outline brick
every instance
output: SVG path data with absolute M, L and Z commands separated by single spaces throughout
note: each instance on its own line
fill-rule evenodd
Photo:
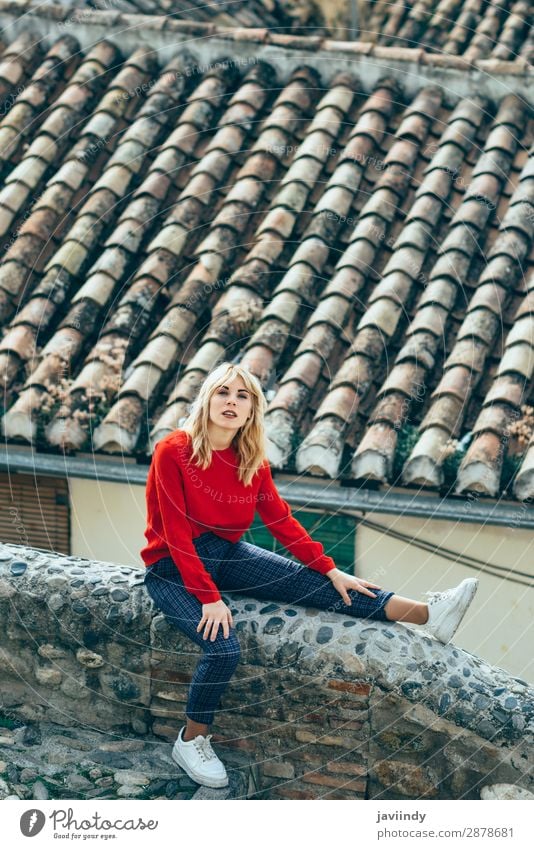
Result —
M 335 713 L 343 720 L 355 720 L 360 721 L 368 718 L 368 712 L 369 704 L 367 700 L 362 697 L 352 696 L 353 701 L 344 701 L 337 704 Z M 334 715 L 334 711 L 329 711 L 330 715 Z
M 366 791 L 364 790 L 360 792 L 353 791 L 351 792 L 343 792 L 339 790 L 333 790 L 329 792 L 322 793 L 318 800 L 343 800 L 366 799 Z
M 350 748 L 359 743 L 360 742 L 345 736 L 343 737 L 339 737 L 331 735 L 318 735 L 302 729 L 298 729 L 295 734 L 297 741 L 305 743 L 318 743 L 324 746 L 337 746 L 346 748 Z
M 155 705 L 151 703 L 149 710 L 152 717 L 176 721 L 184 719 L 184 711 L 183 706 L 176 706 L 171 703 L 166 705 Z
M 295 768 L 293 764 L 287 761 L 278 762 L 276 761 L 271 761 L 262 765 L 262 771 L 264 775 L 277 778 L 290 779 L 295 777 Z
M 367 785 L 365 780 L 339 778 L 335 776 L 322 774 L 317 772 L 303 774 L 299 779 L 305 782 L 323 786 L 342 788 L 346 791 L 351 790 L 364 793 Z
M 325 766 L 328 772 L 339 773 L 358 776 L 367 776 L 367 767 L 358 763 L 338 760 L 328 762 Z
M 151 707 L 154 703 L 162 707 L 164 703 L 178 702 L 183 703 L 187 701 L 188 691 L 187 689 L 174 689 L 161 687 L 163 688 L 152 688 L 152 694 Z
M 355 730 L 360 731 L 364 726 L 364 721 L 347 721 L 341 720 L 337 717 L 335 718 L 331 718 L 329 721 L 330 728 L 334 730 Z
M 241 737 L 230 738 L 223 735 L 213 733 L 213 742 L 218 744 L 221 748 L 227 748 L 227 747 L 240 750 L 252 752 L 256 752 L 257 748 L 256 744 L 254 740 Z
M 325 713 L 328 709 L 335 710 L 340 700 L 338 694 L 332 699 L 332 693 L 328 692 L 325 696 L 321 693 L 314 695 L 313 699 L 307 697 L 303 698 L 302 693 L 298 693 L 295 697 L 285 697 L 277 703 L 281 707 L 283 714 L 287 715 L 294 712 L 295 710 L 299 712 L 299 716 L 302 716 L 304 710 L 313 713 Z M 359 697 L 359 703 L 361 703 L 361 697 Z
M 324 726 L 325 720 L 325 715 L 318 713 L 308 713 L 301 716 L 302 721 L 313 723 L 319 723 Z
M 174 742 L 178 734 L 179 729 L 174 725 L 167 724 L 163 721 L 159 722 L 154 722 L 152 726 L 152 733 L 157 736 L 161 736 L 167 740 Z
M 350 682 L 334 679 L 330 679 L 327 684 L 328 688 L 338 691 L 350 693 L 361 696 L 368 696 L 371 691 L 371 684 L 367 682 Z
M 295 758 L 294 762 L 296 773 L 295 777 L 300 779 L 303 774 L 324 769 L 325 765 L 324 759 L 317 755 L 304 758 L 300 757 L 301 753 L 299 753 L 299 759 Z
M 296 763 L 301 761 L 305 764 L 310 763 L 314 766 L 323 767 L 325 764 L 332 756 L 331 750 L 327 749 L 326 753 L 319 747 L 314 746 L 307 748 L 302 747 L 291 751 L 291 760 Z
M 281 786 L 271 788 L 270 793 L 270 798 L 272 797 L 279 796 L 284 798 L 300 800 L 305 799 L 315 799 L 316 795 L 310 792 L 300 790 L 282 786 Z
M 162 666 L 158 666 L 157 673 L 153 671 L 151 677 L 153 686 L 160 686 L 174 684 L 187 684 L 185 685 L 191 684 L 192 672 L 181 672 L 174 670 L 167 669 Z
M 311 732 L 299 729 L 295 733 L 295 737 L 297 741 L 305 743 L 317 743 L 319 738 L 318 735 L 314 734 Z
M 257 732 L 259 735 L 268 734 L 269 736 L 276 735 L 279 730 L 287 730 L 287 723 L 281 723 L 271 719 L 250 715 L 247 713 L 237 714 L 233 711 L 225 712 L 227 705 L 223 702 L 221 708 L 219 719 L 224 725 L 225 730 L 240 737 L 243 733 L 249 735 L 253 732 Z

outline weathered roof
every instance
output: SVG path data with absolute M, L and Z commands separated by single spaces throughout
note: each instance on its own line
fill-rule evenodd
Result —
M 469 61 L 485 58 L 510 61 L 521 59 L 531 64 L 534 59 L 534 29 L 533 18 L 534 6 L 530 0 L 436 0 L 363 0 L 360 4 L 360 27 L 358 37 L 362 42 L 411 47 L 420 46 L 427 51 L 458 55 Z
M 447 91 L 430 84 L 407 96 L 397 78 L 384 77 L 371 89 L 348 71 L 324 80 L 311 56 L 285 80 L 269 62 L 231 60 L 205 67 L 181 46 L 164 68 L 146 46 L 122 56 L 117 44 L 104 39 L 83 51 L 71 33 L 40 44 L 24 33 L 0 55 L 0 81 L 5 113 L 0 122 L 1 177 L 0 218 L 3 252 L 0 262 L 0 370 L 5 380 L 4 433 L 9 441 L 31 442 L 49 450 L 87 450 L 145 455 L 160 437 L 179 426 L 204 376 L 221 359 L 240 358 L 269 388 L 268 432 L 273 466 L 329 476 L 440 488 L 452 440 L 474 434 L 458 476 L 458 487 L 496 495 L 504 483 L 503 465 L 509 448 L 525 450 L 518 434 L 510 440 L 509 426 L 528 428 L 521 416 L 533 402 L 533 294 L 534 187 L 533 126 L 530 105 L 513 93 L 493 102 L 474 94 L 455 103 Z M 534 453 L 530 448 L 521 467 L 519 497 L 529 497 Z M 401 445 L 409 432 L 414 446 L 408 457 Z
M 75 11 L 81 12 L 78 20 L 83 20 L 83 14 L 101 10 L 114 13 L 138 14 L 165 19 L 211 23 L 222 26 L 243 27 L 264 27 L 271 28 L 279 32 L 301 31 L 323 29 L 317 7 L 307 2 L 294 4 L 285 0 L 199 0 L 54 0 L 43 3 L 43 0 L 9 0 L 9 5 L 23 14 L 30 9 L 40 12 L 55 10 L 60 14 L 62 9 L 67 10 L 69 15 Z

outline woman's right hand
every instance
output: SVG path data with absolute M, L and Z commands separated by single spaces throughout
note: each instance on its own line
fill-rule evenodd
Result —
M 197 631 L 201 631 L 204 626 L 203 640 L 206 640 L 211 635 L 211 641 L 215 640 L 218 632 L 219 626 L 222 626 L 224 638 L 229 638 L 229 628 L 234 625 L 230 610 L 221 598 L 219 601 L 202 605 L 202 617 L 197 627 Z

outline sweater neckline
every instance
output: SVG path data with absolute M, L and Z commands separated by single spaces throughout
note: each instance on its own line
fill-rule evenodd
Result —
M 233 453 L 235 449 L 234 449 L 232 445 L 231 445 L 224 449 L 212 449 L 212 453 L 222 454 L 230 451 Z
M 225 449 L 212 449 L 212 453 L 219 454 L 223 454 L 231 451 L 233 455 L 235 453 L 235 449 L 232 444 Z M 188 432 L 184 432 L 187 433 L 187 440 L 190 446 L 191 442 L 191 438 Z

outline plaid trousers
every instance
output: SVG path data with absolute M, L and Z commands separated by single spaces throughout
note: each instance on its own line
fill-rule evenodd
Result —
M 241 540 L 235 544 L 210 532 L 206 532 L 193 540 L 197 553 L 219 590 L 239 593 L 263 600 L 283 602 L 321 609 L 329 609 L 348 616 L 388 621 L 383 609 L 394 592 L 373 588 L 376 599 L 350 589 L 351 606 L 347 606 L 328 578 L 300 563 Z M 195 669 L 188 694 L 186 716 L 196 722 L 209 724 L 213 722 L 214 713 L 220 706 L 221 697 L 229 683 L 240 658 L 240 646 L 234 628 L 230 628 L 230 635 L 226 639 L 220 626 L 215 641 L 204 640 L 201 632 L 196 630 L 202 615 L 202 603 L 185 588 L 181 576 L 171 557 L 165 557 L 146 568 L 144 584 L 155 604 L 176 628 L 187 636 L 203 649 L 203 653 Z

